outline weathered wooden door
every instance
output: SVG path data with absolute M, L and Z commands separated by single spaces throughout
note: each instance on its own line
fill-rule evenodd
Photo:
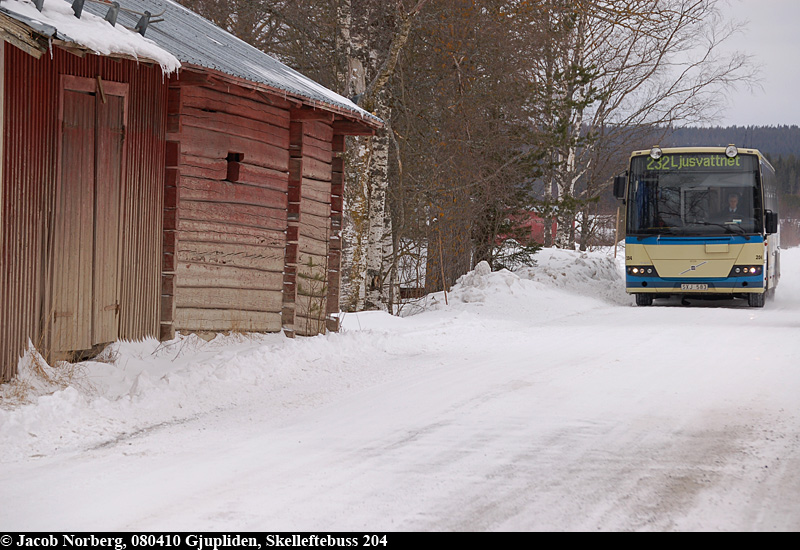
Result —
M 120 221 L 120 204 L 124 181 L 124 146 L 126 115 L 127 85 L 83 78 L 63 76 L 62 80 L 61 101 L 60 172 L 54 213 L 51 306 L 49 314 L 51 326 L 51 351 L 55 353 L 89 349 L 98 344 L 117 340 L 119 319 Z

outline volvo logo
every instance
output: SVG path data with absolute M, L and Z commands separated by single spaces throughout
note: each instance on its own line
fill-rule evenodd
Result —
M 705 264 L 709 262 L 705 261 L 695 265 L 691 265 L 690 268 L 681 273 L 680 275 L 683 275 L 690 272 L 691 271 L 695 271 L 700 267 Z

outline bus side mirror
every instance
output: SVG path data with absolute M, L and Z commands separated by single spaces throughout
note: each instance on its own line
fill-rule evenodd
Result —
M 620 199 L 624 199 L 625 195 L 625 191 L 627 180 L 627 175 L 619 175 L 615 176 L 613 184 L 613 191 L 615 198 Z
M 765 213 L 765 229 L 767 234 L 774 234 L 778 232 L 778 224 L 779 222 L 777 213 L 767 210 Z

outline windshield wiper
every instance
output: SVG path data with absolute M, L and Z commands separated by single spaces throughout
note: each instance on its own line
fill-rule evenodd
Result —
M 718 223 L 703 221 L 695 221 L 694 224 L 710 226 L 715 226 L 720 227 L 726 230 L 726 232 L 737 234 L 745 234 L 746 232 L 739 224 L 733 223 Z M 733 231 L 735 227 L 736 231 Z
M 668 227 L 659 227 L 657 228 L 653 228 L 641 229 L 639 233 L 635 235 L 638 241 L 652 237 L 656 237 L 664 235 L 678 235 L 674 228 Z

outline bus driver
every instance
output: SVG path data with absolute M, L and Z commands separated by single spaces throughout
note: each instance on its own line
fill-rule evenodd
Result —
M 728 195 L 728 208 L 727 213 L 728 217 L 735 215 L 737 211 L 739 199 L 739 195 L 734 192 Z
M 741 220 L 742 214 L 742 209 L 739 204 L 739 194 L 736 192 L 732 192 L 727 195 L 727 206 L 723 207 L 718 214 L 716 219 L 720 221 L 731 221 L 736 219 Z

